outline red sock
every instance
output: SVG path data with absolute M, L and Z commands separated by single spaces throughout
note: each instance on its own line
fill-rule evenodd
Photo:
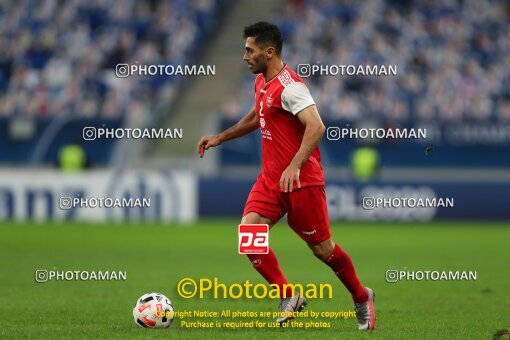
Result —
M 355 303 L 363 303 L 368 299 L 368 295 L 356 274 L 354 266 L 348 254 L 336 244 L 335 245 L 333 253 L 324 261 L 334 272 L 351 294 Z
M 269 254 L 249 254 L 247 255 L 251 262 L 253 266 L 266 280 L 270 284 L 275 284 L 279 286 L 280 291 L 280 295 L 282 295 L 285 287 L 285 297 L 292 297 L 292 288 L 282 286 L 289 283 L 282 272 L 279 266 L 278 261 L 272 249 L 269 249 Z M 284 296 L 280 296 L 281 298 Z

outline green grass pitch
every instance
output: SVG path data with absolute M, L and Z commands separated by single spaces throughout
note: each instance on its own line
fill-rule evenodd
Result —
M 509 223 L 465 222 L 403 223 L 335 223 L 332 227 L 334 240 L 350 253 L 362 282 L 376 291 L 377 328 L 372 334 L 357 332 L 354 319 L 331 320 L 331 329 L 184 329 L 176 317 L 170 329 L 156 330 L 138 328 L 132 320 L 132 308 L 135 300 L 144 293 L 158 291 L 168 296 L 177 310 L 223 310 L 276 311 L 278 301 L 273 300 L 225 299 L 183 299 L 177 293 L 177 282 L 183 278 L 217 278 L 224 283 L 264 282 L 245 257 L 237 254 L 237 220 L 205 220 L 189 225 L 144 224 L 30 223 L 4 223 L 0 225 L 0 253 L 2 261 L 0 275 L 0 338 L 192 338 L 223 339 L 236 338 L 264 339 L 273 336 L 284 339 L 309 338 L 325 339 L 330 338 L 444 339 L 459 338 L 489 339 L 499 329 L 510 329 L 510 276 Z M 270 242 L 288 279 L 300 283 L 330 283 L 334 285 L 333 299 L 309 300 L 309 309 L 316 311 L 352 310 L 352 303 L 346 291 L 327 266 L 314 257 L 303 242 L 283 222 L 271 231 Z M 108 282 L 83 281 L 35 283 L 34 274 L 36 269 L 79 270 L 127 270 L 127 280 Z M 391 283 L 385 281 L 386 269 L 411 270 L 477 270 L 477 281 L 422 281 Z

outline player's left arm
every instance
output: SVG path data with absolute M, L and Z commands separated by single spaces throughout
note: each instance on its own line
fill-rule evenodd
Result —
M 298 113 L 297 116 L 300 121 L 305 127 L 305 132 L 300 147 L 290 163 L 281 176 L 280 181 L 280 189 L 285 192 L 292 192 L 294 182 L 296 182 L 298 188 L 301 188 L 299 177 L 301 168 L 308 159 L 313 151 L 320 141 L 326 129 L 322 121 L 315 105 L 314 104 L 305 108 Z

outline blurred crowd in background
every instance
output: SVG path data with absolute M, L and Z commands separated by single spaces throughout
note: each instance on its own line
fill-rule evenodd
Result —
M 174 94 L 179 78 L 162 76 L 117 78 L 115 74 L 115 65 L 121 63 L 136 64 L 183 64 L 188 62 L 209 30 L 214 26 L 219 2 L 212 0 L 141 1 L 127 0 L 73 0 L 65 1 L 51 0 L 39 1 L 31 0 L 9 1 L 0 1 L 0 117 L 20 116 L 33 117 L 51 117 L 61 115 L 73 115 L 92 118 L 118 118 L 123 115 L 138 116 L 152 112 L 148 108 L 149 103 L 168 100 Z
M 345 65 L 397 65 L 397 76 L 315 76 L 305 79 L 323 117 L 353 121 L 373 118 L 381 121 L 400 122 L 425 122 L 430 121 L 453 122 L 478 122 L 483 121 L 510 122 L 510 2 L 502 0 L 470 0 L 364 1 L 348 0 L 338 1 L 326 0 L 312 1 L 288 0 L 284 11 L 276 22 L 284 36 L 283 60 L 295 69 L 300 64 Z M 253 104 L 253 76 L 247 75 L 237 96 L 224 107 L 225 116 L 234 118 L 245 114 Z
M 284 35 L 284 61 L 294 68 L 299 64 L 346 65 L 397 65 L 398 76 L 315 76 L 306 79 L 322 115 L 327 118 L 353 120 L 372 118 L 401 122 L 438 120 L 443 121 L 510 121 L 510 3 L 502 0 L 387 1 L 323 0 L 316 1 L 288 0 L 282 14 L 274 17 Z M 147 112 L 147 103 L 168 101 L 173 97 L 179 77 L 135 77 L 118 79 L 115 75 L 115 65 L 120 63 L 161 64 L 181 64 L 189 62 L 210 28 L 214 26 L 220 2 L 212 0 L 174 1 L 94 0 L 46 1 L 23 0 L 19 1 L 0 1 L 0 117 L 18 115 L 33 117 L 43 117 L 67 114 L 88 117 L 117 117 L 125 114 L 137 116 Z M 247 70 L 241 90 L 223 109 L 225 116 L 236 118 L 247 112 L 252 104 L 253 77 Z

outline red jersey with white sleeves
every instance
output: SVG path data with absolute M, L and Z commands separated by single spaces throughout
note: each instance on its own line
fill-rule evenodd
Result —
M 287 66 L 282 69 L 274 78 L 266 82 L 263 75 L 259 74 L 255 80 L 256 103 L 255 107 L 259 120 L 259 124 L 262 137 L 262 171 L 257 178 L 262 181 L 270 188 L 281 192 L 279 183 L 281 176 L 299 149 L 304 135 L 305 127 L 297 117 L 298 113 L 307 107 L 315 104 L 308 89 L 301 78 Z M 314 186 L 324 186 L 324 176 L 321 164 L 319 147 L 315 147 L 309 158 L 303 165 L 300 171 L 300 179 L 301 187 Z M 295 182 L 293 190 L 297 189 Z

